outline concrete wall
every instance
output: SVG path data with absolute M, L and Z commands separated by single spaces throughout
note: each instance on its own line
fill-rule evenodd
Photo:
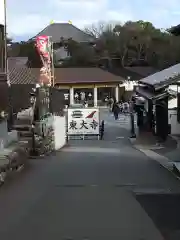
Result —
M 174 135 L 179 135 L 180 133 L 180 123 L 177 122 L 177 110 L 170 110 L 169 108 L 168 113 L 168 120 L 170 125 L 171 123 L 171 134 Z
M 36 124 L 36 128 L 35 129 L 36 133 L 47 138 L 51 137 L 49 134 L 49 129 L 53 128 L 53 148 L 54 150 L 58 150 L 62 148 L 66 143 L 66 124 L 67 118 L 64 116 L 51 116 L 43 120 Z
M 54 138 L 55 150 L 57 150 L 63 147 L 66 143 L 66 117 L 64 116 L 62 117 L 58 116 L 54 116 L 53 119 L 54 134 Z
M 178 97 L 174 98 L 168 101 L 168 109 L 171 110 L 175 108 L 177 108 L 177 98 Z
M 169 87 L 168 88 L 173 91 L 176 92 L 180 92 L 180 87 L 179 87 L 176 85 L 169 85 Z

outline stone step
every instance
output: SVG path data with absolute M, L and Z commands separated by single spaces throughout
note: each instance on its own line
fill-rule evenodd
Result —
M 17 168 L 25 164 L 26 161 L 28 160 L 29 152 L 28 142 L 26 141 L 19 141 L 21 142 L 16 142 L 7 148 L 4 148 L 4 149 L 0 151 L 0 173 L 5 172 L 8 174 L 9 171 Z M 1 179 L 0 181 L 1 183 Z
M 14 130 L 19 131 L 30 131 L 32 127 L 31 125 L 14 125 L 13 128 Z
M 32 137 L 32 132 L 30 131 L 18 131 L 18 136 L 21 137 Z
M 16 119 L 14 123 L 16 125 L 31 125 L 32 124 L 32 120 L 30 119 Z

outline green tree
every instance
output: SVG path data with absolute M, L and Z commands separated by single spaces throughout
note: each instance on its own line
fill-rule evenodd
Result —
M 175 37 L 167 31 L 155 28 L 151 22 L 141 20 L 137 21 L 128 21 L 124 24 L 114 24 L 101 22 L 95 25 L 91 25 L 85 29 L 85 32 L 90 35 L 95 37 L 94 46 L 86 43 L 80 43 L 76 42 L 72 39 L 65 40 L 64 38 L 60 38 L 59 43 L 54 43 L 54 48 L 64 47 L 68 51 L 70 58 L 63 61 L 63 66 L 92 66 L 97 65 L 99 59 L 103 59 L 110 64 L 112 59 L 118 59 L 118 60 L 122 66 L 127 66 L 132 64 L 133 62 L 141 60 L 158 69 L 163 69 L 179 62 L 180 56 L 180 37 Z M 23 42 L 19 43 L 13 43 L 13 50 L 15 55 L 29 57 L 29 62 L 33 66 L 40 66 L 41 64 L 40 58 L 34 46 L 34 42 Z
M 30 41 L 26 42 L 23 41 L 19 43 L 15 43 L 13 47 L 12 48 L 16 53 L 17 51 L 17 56 L 22 57 L 28 57 L 28 66 L 34 68 L 38 68 L 42 67 L 42 63 L 38 52 L 35 46 L 35 42 L 34 41 Z
M 167 67 L 178 62 L 179 60 L 180 47 L 178 43 L 180 38 L 173 36 L 167 32 L 155 28 L 152 23 L 140 20 L 135 22 L 129 21 L 122 25 L 119 24 L 115 26 L 112 33 L 106 30 L 106 32 L 103 32 L 99 38 L 101 41 L 101 52 L 106 49 L 106 54 L 107 52 L 110 58 L 113 57 L 120 59 L 122 66 L 125 66 L 136 60 L 143 60 L 147 62 L 152 66 L 156 67 L 160 69 Z

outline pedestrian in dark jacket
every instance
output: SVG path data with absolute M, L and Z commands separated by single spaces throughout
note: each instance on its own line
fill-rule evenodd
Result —
M 113 115 L 114 113 L 115 120 L 119 119 L 118 118 L 118 114 L 119 116 L 120 109 L 117 103 L 118 102 L 114 102 L 112 109 Z

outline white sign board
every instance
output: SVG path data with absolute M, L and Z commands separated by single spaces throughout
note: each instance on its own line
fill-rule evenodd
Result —
M 69 108 L 68 111 L 68 135 L 98 135 L 99 133 L 99 121 L 100 123 L 99 116 L 99 109 L 97 108 L 75 108 L 73 109 Z

